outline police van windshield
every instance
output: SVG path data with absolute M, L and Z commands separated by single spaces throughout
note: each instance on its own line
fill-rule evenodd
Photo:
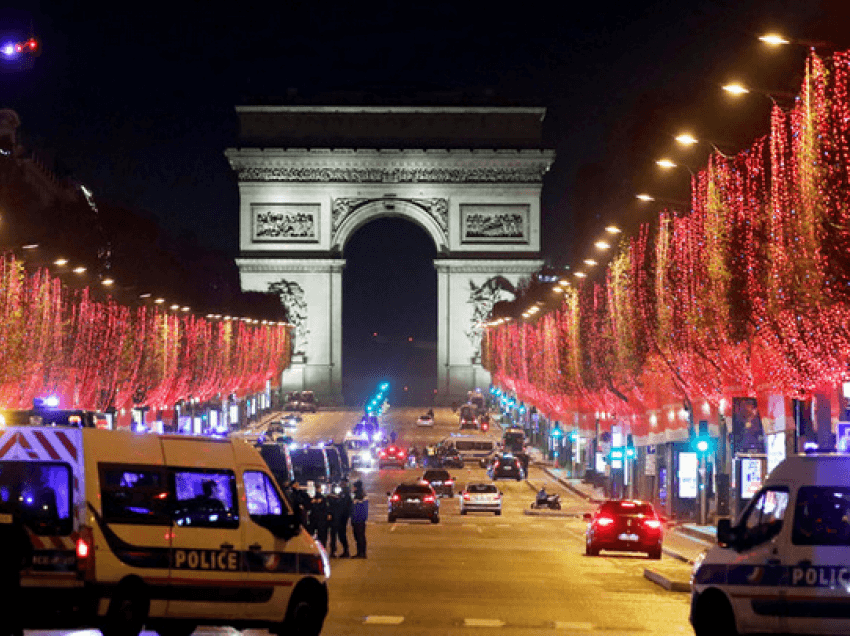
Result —
M 71 504 L 71 470 L 67 464 L 50 462 L 29 462 L 5 461 L 0 463 L 0 512 L 7 514 L 19 511 L 23 521 L 35 535 L 67 535 L 72 531 Z

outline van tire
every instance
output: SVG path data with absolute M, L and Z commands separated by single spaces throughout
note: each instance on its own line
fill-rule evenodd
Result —
M 736 628 L 734 613 L 730 604 L 723 594 L 717 590 L 707 590 L 698 598 L 693 615 L 693 626 L 696 636 L 737 636 L 738 632 Z
M 101 631 L 103 636 L 138 636 L 142 630 L 148 617 L 150 606 L 150 600 L 145 593 L 142 582 L 125 582 L 118 587 L 110 602 Z
M 308 580 L 301 583 L 294 591 L 290 599 L 285 618 L 276 633 L 282 636 L 319 636 L 323 626 L 327 605 L 326 591 L 314 580 Z M 325 612 L 323 614 L 322 602 L 324 598 Z

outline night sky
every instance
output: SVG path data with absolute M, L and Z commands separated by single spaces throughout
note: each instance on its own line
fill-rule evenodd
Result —
M 543 256 L 556 268 L 578 263 L 601 228 L 611 220 L 627 225 L 652 214 L 635 203 L 634 194 L 644 190 L 674 201 L 688 198 L 688 174 L 659 174 L 652 161 L 674 149 L 673 136 L 685 128 L 730 152 L 743 148 L 768 130 L 769 101 L 755 94 L 731 104 L 718 87 L 733 78 L 772 92 L 796 91 L 802 76 L 805 47 L 767 50 L 755 36 L 773 28 L 795 39 L 828 41 L 838 49 L 850 48 L 850 3 L 845 0 L 664 0 L 626 3 L 320 2 L 314 0 L 268 3 L 187 3 L 120 5 L 55 2 L 23 3 L 44 50 L 29 71 L 0 74 L 0 107 L 12 107 L 21 115 L 25 142 L 55 160 L 56 170 L 86 184 L 100 200 L 148 211 L 170 235 L 195 236 L 200 245 L 236 256 L 238 211 L 236 180 L 224 157 L 223 149 L 236 145 L 235 105 L 257 103 L 328 103 L 330 94 L 355 91 L 409 103 L 414 96 L 455 91 L 466 103 L 546 106 L 545 143 L 559 154 L 543 185 Z M 368 362 L 378 357 L 393 357 L 392 368 L 422 368 L 433 378 L 432 350 L 423 344 L 404 353 L 380 354 L 371 335 L 375 331 L 397 344 L 411 335 L 421 342 L 436 341 L 434 252 L 419 228 L 395 220 L 365 226 L 346 247 L 347 269 L 344 293 L 346 374 L 381 375 L 382 366 Z M 697 168 L 704 164 L 707 147 L 675 156 Z M 1 27 L 18 25 L 22 14 L 0 11 Z M 380 239 L 393 230 L 395 246 L 389 251 Z

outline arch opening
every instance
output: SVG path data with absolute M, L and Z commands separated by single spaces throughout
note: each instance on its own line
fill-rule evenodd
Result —
M 366 200 L 351 199 L 335 211 L 333 248 L 341 253 L 345 253 L 349 239 L 368 223 L 382 218 L 398 218 L 408 220 L 423 230 L 430 238 L 433 245 L 437 252 L 445 252 L 448 248 L 447 234 L 448 214 L 447 201 L 443 199 L 410 199 L 394 197 L 386 197 L 378 199 Z
M 437 383 L 437 277 L 434 261 L 437 251 L 433 237 L 427 230 L 407 217 L 389 215 L 385 212 L 360 223 L 347 237 L 344 243 L 346 262 L 342 278 L 342 390 L 346 404 L 360 407 L 381 381 L 391 382 L 390 403 L 398 405 L 433 405 Z

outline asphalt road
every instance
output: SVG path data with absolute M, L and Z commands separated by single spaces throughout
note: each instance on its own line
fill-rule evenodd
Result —
M 323 633 L 328 636 L 357 635 L 391 636 L 476 634 L 647 635 L 693 634 L 687 621 L 689 595 L 664 591 L 643 577 L 643 568 L 654 563 L 641 555 L 606 555 L 591 558 L 584 555 L 584 523 L 580 516 L 590 505 L 562 490 L 563 512 L 574 516 L 533 516 L 524 514 L 534 496 L 533 487 L 524 481 L 499 481 L 505 499 L 501 517 L 486 512 L 460 516 L 457 500 L 442 499 L 440 524 L 416 520 L 387 523 L 386 492 L 402 481 L 417 479 L 422 469 L 369 471 L 359 474 L 370 498 L 370 519 L 367 525 L 368 555 L 367 560 L 331 560 L 330 609 Z M 437 409 L 434 429 L 416 427 L 417 409 L 392 409 L 384 416 L 386 425 L 399 433 L 398 443 L 405 447 L 437 441 L 457 429 L 457 417 L 448 409 Z M 358 419 L 359 413 L 352 411 L 325 411 L 307 415 L 294 436 L 297 441 L 316 441 L 333 437 L 339 439 Z M 451 471 L 460 484 L 487 480 L 485 470 L 473 466 Z M 536 486 L 545 481 L 548 489 L 556 487 L 542 471 L 532 466 L 528 479 Z M 660 565 L 670 568 L 688 567 L 665 556 Z M 204 628 L 198 634 L 232 633 Z

